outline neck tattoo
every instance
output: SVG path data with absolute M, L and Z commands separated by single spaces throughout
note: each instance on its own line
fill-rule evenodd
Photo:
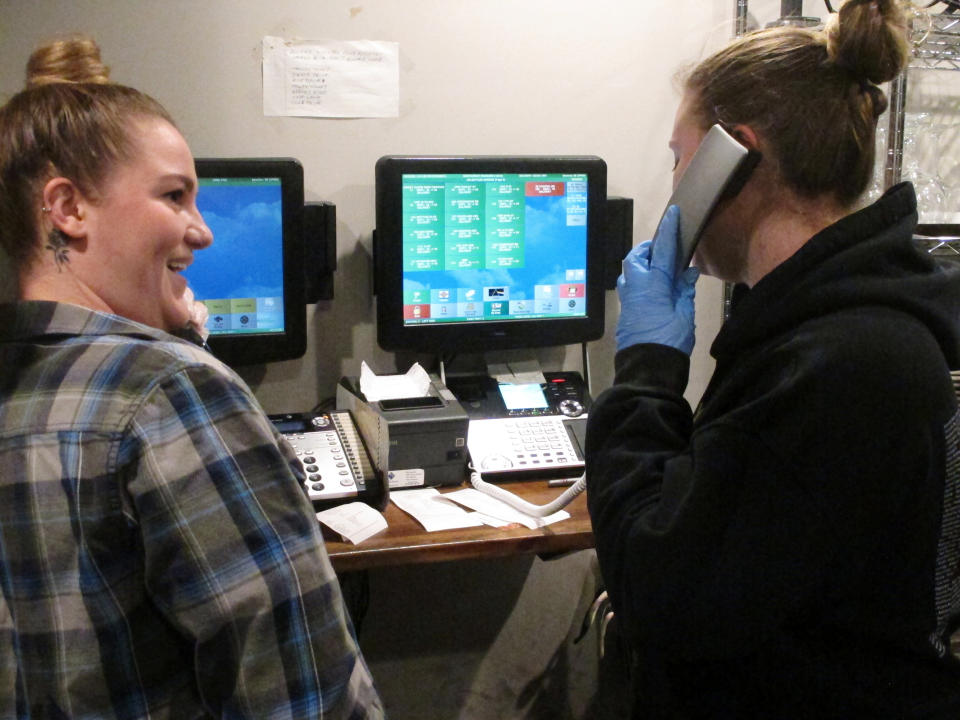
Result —
M 58 269 L 58 272 L 62 272 L 65 265 L 69 263 L 67 236 L 60 230 L 55 227 L 48 235 L 47 243 L 45 249 L 50 250 L 53 254 L 55 263 Z

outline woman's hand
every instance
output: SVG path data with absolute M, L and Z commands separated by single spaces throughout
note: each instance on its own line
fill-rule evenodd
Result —
M 192 328 L 201 338 L 205 343 L 209 335 L 209 331 L 206 326 L 209 314 L 206 306 L 203 302 L 195 301 L 193 291 L 188 286 L 185 290 L 184 295 L 184 300 L 190 311 L 190 318 L 186 326 Z
M 621 308 L 616 334 L 616 350 L 642 343 L 656 343 L 673 347 L 689 355 L 692 351 L 695 339 L 694 306 L 695 284 L 700 272 L 695 268 L 688 268 L 674 280 L 674 271 L 679 229 L 679 209 L 675 206 L 669 206 L 652 240 L 647 240 L 633 248 L 624 260 L 617 287 Z

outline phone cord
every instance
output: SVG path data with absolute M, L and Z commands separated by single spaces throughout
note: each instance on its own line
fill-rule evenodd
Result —
M 574 484 L 565 490 L 558 498 L 544 505 L 536 505 L 525 500 L 499 486 L 484 481 L 476 470 L 470 470 L 470 481 L 473 488 L 498 499 L 526 514 L 536 517 L 545 517 L 560 510 L 586 489 L 586 481 L 585 474 L 580 476 Z

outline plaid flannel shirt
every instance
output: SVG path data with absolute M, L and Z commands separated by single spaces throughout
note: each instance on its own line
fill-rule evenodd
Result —
M 201 349 L 161 332 L 115 316 L 50 302 L 24 302 L 0 307 L 0 717 L 5 718 L 376 718 L 384 712 L 356 643 L 314 514 L 291 465 L 296 457 L 274 429 L 243 380 Z

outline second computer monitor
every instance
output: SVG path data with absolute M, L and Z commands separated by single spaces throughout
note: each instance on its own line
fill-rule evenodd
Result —
M 378 341 L 383 349 L 443 354 L 570 344 L 600 338 L 604 329 L 603 213 L 606 200 L 606 164 L 596 156 L 385 156 L 376 164 L 376 198 L 375 271 Z
M 302 227 L 304 200 L 302 165 L 293 158 L 204 158 L 195 160 L 199 183 L 197 205 L 214 236 L 212 246 L 195 253 L 193 263 L 184 273 L 198 300 L 207 304 L 209 343 L 215 355 L 228 364 L 236 366 L 292 359 L 303 355 L 306 347 L 306 323 L 303 231 Z

